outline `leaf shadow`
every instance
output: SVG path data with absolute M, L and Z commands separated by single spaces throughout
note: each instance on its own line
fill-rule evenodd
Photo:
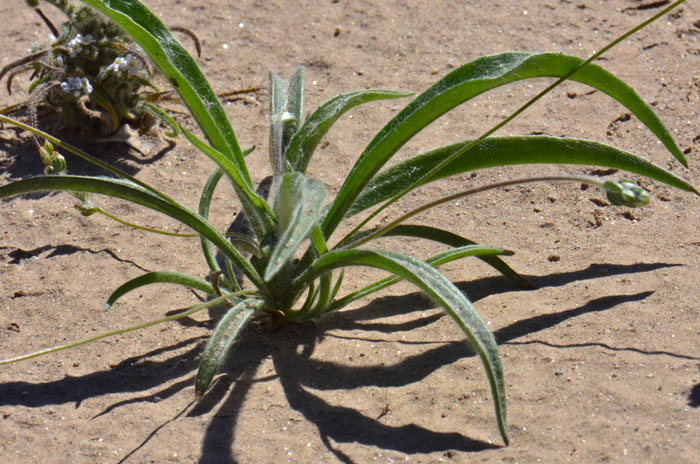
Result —
M 70 255 L 77 253 L 84 252 L 95 255 L 100 253 L 104 253 L 108 255 L 113 259 L 118 262 L 131 265 L 145 272 L 149 271 L 131 260 L 121 258 L 113 251 L 107 248 L 103 248 L 98 250 L 94 250 L 90 248 L 73 245 L 64 244 L 62 245 L 46 245 L 29 250 L 15 247 L 11 252 L 7 253 L 8 258 L 13 258 L 6 264 L 19 264 L 25 260 L 34 258 L 48 251 L 52 251 L 43 258 L 50 258 L 59 256 Z M 1 250 L 6 247 L 0 247 Z
M 173 345 L 157 349 L 144 354 L 128 358 L 109 370 L 98 371 L 79 376 L 66 375 L 63 379 L 39 383 L 23 382 L 0 382 L 0 406 L 24 406 L 33 408 L 60 404 L 75 403 L 76 410 L 84 400 L 110 394 L 121 393 L 142 392 L 166 383 L 196 369 L 199 356 L 202 350 L 201 341 L 206 337 L 201 336 L 188 339 Z M 160 361 L 155 361 L 150 358 L 182 349 L 194 345 L 185 352 Z
M 434 306 L 418 292 L 413 294 L 380 298 L 356 310 L 331 315 L 318 326 L 311 329 L 295 326 L 283 328 L 292 335 L 262 338 L 246 331 L 238 342 L 247 349 L 255 347 L 247 360 L 239 360 L 229 375 L 234 379 L 244 374 L 244 365 L 257 366 L 270 355 L 289 405 L 317 427 L 322 443 L 342 462 L 354 462 L 349 456 L 334 447 L 332 443 L 354 443 L 411 454 L 456 450 L 466 452 L 476 452 L 496 447 L 491 444 L 456 433 L 441 433 L 413 424 L 395 427 L 381 423 L 379 419 L 367 416 L 354 409 L 332 404 L 307 390 L 346 390 L 361 387 L 399 387 L 420 381 L 441 367 L 476 354 L 466 342 L 448 342 L 390 366 L 356 367 L 309 359 L 317 344 L 330 329 L 369 329 L 388 334 L 435 322 L 436 318 L 430 315 L 408 323 L 394 324 L 363 323 L 373 319 L 425 310 Z M 232 449 L 235 427 L 250 384 L 237 382 L 216 413 L 221 420 L 212 421 L 208 426 L 202 445 L 200 464 L 236 462 Z M 582 306 L 553 314 L 541 315 L 509 325 L 495 332 L 496 339 L 502 343 L 554 326 L 572 318 L 592 312 L 606 311 L 622 303 L 643 300 L 654 292 L 641 292 L 633 295 L 613 295 L 592 300 Z M 676 265 L 661 263 L 627 265 L 592 265 L 583 270 L 540 277 L 528 277 L 538 287 L 560 286 L 576 281 L 625 273 L 645 272 Z M 477 298 L 500 292 L 518 290 L 501 277 L 460 283 L 459 288 L 482 289 Z M 296 354 L 301 346 L 302 355 Z M 194 416 L 202 411 L 192 411 Z

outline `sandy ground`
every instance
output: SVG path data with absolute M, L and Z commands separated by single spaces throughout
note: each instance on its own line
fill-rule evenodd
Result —
M 3 463 L 324 462 L 573 462 L 700 463 L 700 329 L 697 296 L 700 292 L 700 218 L 697 198 L 648 182 L 652 204 L 636 211 L 604 205 L 602 193 L 575 185 L 529 184 L 443 206 L 421 217 L 424 223 L 444 226 L 479 242 L 517 251 L 508 262 L 537 287 L 523 292 L 476 260 L 445 266 L 444 271 L 470 297 L 499 340 L 507 378 L 511 446 L 502 447 L 482 366 L 455 325 L 410 285 L 398 285 L 312 326 L 288 327 L 273 333 L 252 327 L 244 333 L 210 394 L 194 405 L 193 377 L 208 332 L 205 314 L 196 323 L 163 325 L 0 369 L 0 459 Z M 298 64 L 307 67 L 307 108 L 312 109 L 339 93 L 370 87 L 420 91 L 453 68 L 484 54 L 513 50 L 558 51 L 584 57 L 659 10 L 644 0 L 560 1 L 429 2 L 194 0 L 148 0 L 168 25 L 189 26 L 203 41 L 201 64 L 216 91 L 266 85 L 268 69 L 289 77 Z M 195 240 L 153 238 L 100 217 L 81 218 L 68 195 L 50 195 L 4 201 L 0 218 L 0 357 L 4 358 L 149 320 L 197 301 L 191 293 L 170 287 L 148 287 L 128 296 L 106 315 L 100 309 L 113 288 L 147 270 L 177 270 L 204 277 L 206 268 Z M 499 133 L 569 135 L 611 143 L 647 157 L 699 185 L 700 181 L 700 6 L 695 0 L 609 52 L 599 63 L 629 83 L 658 111 L 689 160 L 690 170 L 683 169 L 625 109 L 601 94 L 575 84 L 564 84 Z M 124 147 L 95 145 L 87 148 L 193 207 L 213 164 L 181 140 L 170 151 L 143 156 Z M 547 85 L 546 79 L 505 87 L 477 99 L 438 121 L 400 153 L 400 158 L 481 133 Z M 355 158 L 377 130 L 398 110 L 400 102 L 374 103 L 351 111 L 329 136 L 311 171 L 334 194 Z M 267 176 L 267 93 L 226 104 L 242 145 L 259 147 L 249 159 L 255 182 Z M 2 66 L 45 38 L 46 29 L 23 2 L 2 2 Z M 404 200 L 389 216 L 462 188 L 536 172 L 591 172 L 586 167 L 494 169 L 437 183 Z M 28 139 L 7 128 L 0 132 L 0 164 L 5 181 L 38 174 L 42 168 Z M 102 206 L 133 221 L 161 227 L 178 226 L 143 209 L 101 198 Z M 218 190 L 212 214 L 224 229 L 239 210 L 228 188 Z M 385 247 L 423 257 L 436 251 L 433 245 L 413 240 L 385 240 Z M 361 268 L 347 280 L 342 292 L 351 291 L 381 276 Z M 0 104 L 15 103 L 25 97 L 26 80 L 19 78 Z M 69 171 L 78 172 L 86 166 L 69 159 Z

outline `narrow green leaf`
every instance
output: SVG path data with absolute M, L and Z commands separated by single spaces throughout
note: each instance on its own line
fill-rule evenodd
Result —
M 217 168 L 208 179 L 202 191 L 198 208 L 199 215 L 208 220 L 210 206 L 213 194 L 219 181 L 223 175 L 223 171 L 219 168 Z M 217 272 L 221 270 L 216 260 L 212 244 L 208 239 L 201 237 L 201 245 L 204 257 L 212 273 L 213 272 Z
M 379 90 L 365 90 L 337 96 L 320 106 L 309 118 L 293 136 L 285 155 L 287 160 L 294 170 L 304 173 L 316 148 L 324 136 L 338 119 L 347 111 L 361 104 L 377 100 L 401 98 L 411 95 L 411 93 Z
M 127 293 L 144 286 L 159 283 L 169 283 L 183 286 L 204 292 L 212 296 L 216 296 L 216 292 L 210 283 L 204 280 L 181 273 L 166 271 L 156 271 L 147 273 L 130 280 L 119 287 L 112 293 L 108 299 L 105 307 L 105 311 L 109 310 L 117 300 Z
M 495 405 L 497 421 L 504 443 L 509 443 L 506 415 L 506 400 L 503 370 L 495 338 L 467 298 L 445 277 L 430 265 L 409 257 L 386 251 L 358 250 L 340 250 L 330 252 L 317 259 L 309 269 L 299 277 L 295 283 L 302 286 L 306 282 L 334 269 L 349 266 L 367 266 L 382 269 L 413 283 L 444 309 L 464 332 L 480 358 L 486 371 Z
M 301 127 L 303 123 L 304 111 L 304 67 L 298 67 L 290 79 L 288 89 L 288 110 L 294 118 L 294 124 L 292 133 L 296 133 Z
M 148 105 L 150 111 L 169 121 L 172 126 L 178 128 L 193 146 L 213 160 L 230 178 L 247 217 L 248 217 L 258 238 L 261 239 L 270 232 L 275 220 L 266 201 L 256 193 L 240 178 L 234 165 L 225 155 L 215 148 L 210 146 L 190 132 L 167 114 L 166 112 L 154 105 Z
M 287 98 L 284 81 L 274 72 L 269 72 L 270 92 L 270 106 L 269 110 L 270 114 L 270 132 L 269 147 L 270 165 L 272 166 L 274 175 L 278 176 L 282 174 L 283 170 L 284 140 L 284 130 L 285 128 L 284 115 L 287 109 Z
M 278 220 L 278 239 L 270 256 L 264 276 L 264 280 L 269 281 L 284 265 L 293 255 L 298 247 L 308 236 L 311 229 L 316 223 L 322 212 L 322 208 L 325 197 L 325 190 L 322 183 L 314 179 L 308 179 L 302 173 L 294 172 L 281 177 L 276 194 L 274 205 L 274 210 Z
M 540 53 L 510 52 L 478 58 L 450 73 L 419 96 L 387 124 L 370 143 L 362 154 L 346 179 L 324 220 L 323 229 L 326 238 L 332 233 L 351 207 L 357 197 L 378 171 L 405 143 L 426 126 L 455 107 L 482 93 L 506 84 L 525 79 L 545 77 L 562 77 L 584 62 L 580 58 L 553 53 Z M 682 155 L 663 125 L 653 112 L 631 88 L 597 65 L 589 64 L 569 78 L 600 90 L 614 98 L 624 105 L 644 123 L 667 147 L 684 164 Z
M 106 195 L 126 200 L 149 208 L 167 215 L 185 224 L 205 237 L 217 246 L 259 289 L 264 290 L 266 286 L 256 270 L 252 267 L 236 248 L 206 220 L 183 205 L 166 200 L 130 182 L 116 179 L 94 177 L 62 175 L 30 178 L 10 183 L 0 187 L 0 198 L 41 191 L 62 191 L 87 192 Z
M 488 138 L 469 151 L 460 156 L 428 180 L 431 182 L 454 175 L 481 169 L 508 165 L 529 164 L 566 164 L 600 166 L 623 170 L 651 178 L 682 190 L 700 194 L 695 187 L 668 171 L 638 156 L 608 145 L 587 140 L 541 136 L 524 136 L 522 137 L 494 137 Z M 395 165 L 379 173 L 367 186 L 349 211 L 348 216 L 353 215 L 392 197 L 395 192 L 400 190 L 426 175 L 432 168 L 472 142 L 468 140 L 456 144 L 440 148 L 411 158 Z
M 417 225 L 403 224 L 389 230 L 384 236 L 397 236 L 414 237 L 429 240 L 453 247 L 461 247 L 478 244 L 461 236 L 443 229 L 421 225 Z M 497 256 L 477 255 L 477 257 L 523 288 L 532 288 L 532 284 L 523 277 Z M 373 233 L 376 229 L 371 229 L 352 237 L 348 243 L 341 243 L 337 247 L 347 249 L 353 247 L 353 241 L 362 239 L 365 235 Z
M 263 303 L 261 300 L 253 299 L 249 298 L 239 303 L 229 310 L 219 323 L 207 343 L 201 358 L 199 369 L 195 382 L 195 390 L 197 398 L 201 398 L 209 387 L 214 377 L 222 365 L 231 346 L 242 329 L 254 313 L 262 307 Z

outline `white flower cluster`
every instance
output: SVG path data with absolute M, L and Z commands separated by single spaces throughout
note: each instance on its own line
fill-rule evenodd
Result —
M 74 57 L 83 50 L 83 45 L 88 45 L 94 42 L 92 35 L 88 34 L 84 36 L 78 32 L 68 43 L 67 46 L 68 52 L 71 57 Z
M 67 94 L 72 92 L 76 98 L 84 94 L 88 94 L 92 92 L 93 88 L 88 79 L 85 77 L 71 76 L 73 77 L 68 77 L 66 81 L 61 82 L 60 86 L 63 92 Z
M 144 67 L 140 60 L 131 54 L 129 54 L 125 57 L 117 57 L 112 64 L 111 64 L 106 68 L 106 72 L 115 72 L 120 78 L 125 71 L 130 75 L 135 75 Z

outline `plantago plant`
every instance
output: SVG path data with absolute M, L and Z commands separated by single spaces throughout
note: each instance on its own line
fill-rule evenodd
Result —
M 590 184 L 603 190 L 613 204 L 634 207 L 649 203 L 649 195 L 632 180 L 604 180 L 594 177 L 569 175 L 521 178 L 475 188 L 434 201 L 381 226 L 369 225 L 374 216 L 413 190 L 443 178 L 488 167 L 539 163 L 592 165 L 628 171 L 700 195 L 690 183 L 639 156 L 608 145 L 579 139 L 538 136 L 489 137 L 496 131 L 566 79 L 585 84 L 612 97 L 634 114 L 685 167 L 686 160 L 662 122 L 629 86 L 591 61 L 619 42 L 683 2 L 678 1 L 585 60 L 564 54 L 513 52 L 481 57 L 451 72 L 408 104 L 376 134 L 350 169 L 335 198 L 329 198 L 323 183 L 305 174 L 317 147 L 338 119 L 351 108 L 373 101 L 408 97 L 408 93 L 382 90 L 366 90 L 340 95 L 323 104 L 305 120 L 303 69 L 298 69 L 287 83 L 276 74 L 270 73 L 270 124 L 269 155 L 273 178 L 268 196 L 252 184 L 243 152 L 219 102 L 190 55 L 179 44 L 160 20 L 137 0 L 83 0 L 88 5 L 110 18 L 137 42 L 176 88 L 204 135 L 204 140 L 169 120 L 199 150 L 219 166 L 205 183 L 197 212 L 148 185 L 100 162 L 117 178 L 65 175 L 59 149 L 99 163 L 88 155 L 36 129 L 18 124 L 45 139 L 44 156 L 49 175 L 21 180 L 0 187 L 1 198 L 37 191 L 67 191 L 83 199 L 83 213 L 92 213 L 86 194 L 107 195 L 141 205 L 181 221 L 198 236 L 209 268 L 201 277 L 165 271 L 147 273 L 123 284 L 109 297 L 105 309 L 110 309 L 121 296 L 142 286 L 158 283 L 178 284 L 207 294 L 208 300 L 179 314 L 147 324 L 166 322 L 223 302 L 228 306 L 203 351 L 196 383 L 196 396 L 204 395 L 242 328 L 258 314 L 274 326 L 318 318 L 404 279 L 421 289 L 455 321 L 475 350 L 484 366 L 502 439 L 508 444 L 504 374 L 496 340 L 466 295 L 437 270 L 440 265 L 467 257 L 477 257 L 523 287 L 529 284 L 500 258 L 512 252 L 479 244 L 447 230 L 408 222 L 415 214 L 442 203 L 485 190 L 525 182 L 573 181 Z M 531 101 L 478 138 L 443 147 L 384 167 L 404 144 L 439 117 L 476 96 L 513 82 L 537 78 L 551 78 L 555 81 Z M 212 195 L 223 177 L 232 184 L 248 223 L 234 234 L 219 232 L 208 219 Z M 425 260 L 374 247 L 373 240 L 390 235 L 426 239 L 450 248 Z M 343 274 L 356 266 L 374 267 L 392 275 L 356 291 L 343 293 Z M 344 220 L 361 213 L 366 214 L 355 228 L 341 236 L 337 233 Z M 86 342 L 82 341 L 7 360 L 2 363 L 26 359 Z M 150 105 L 149 110 L 168 118 L 161 110 Z M 114 333 L 139 329 L 144 325 Z

